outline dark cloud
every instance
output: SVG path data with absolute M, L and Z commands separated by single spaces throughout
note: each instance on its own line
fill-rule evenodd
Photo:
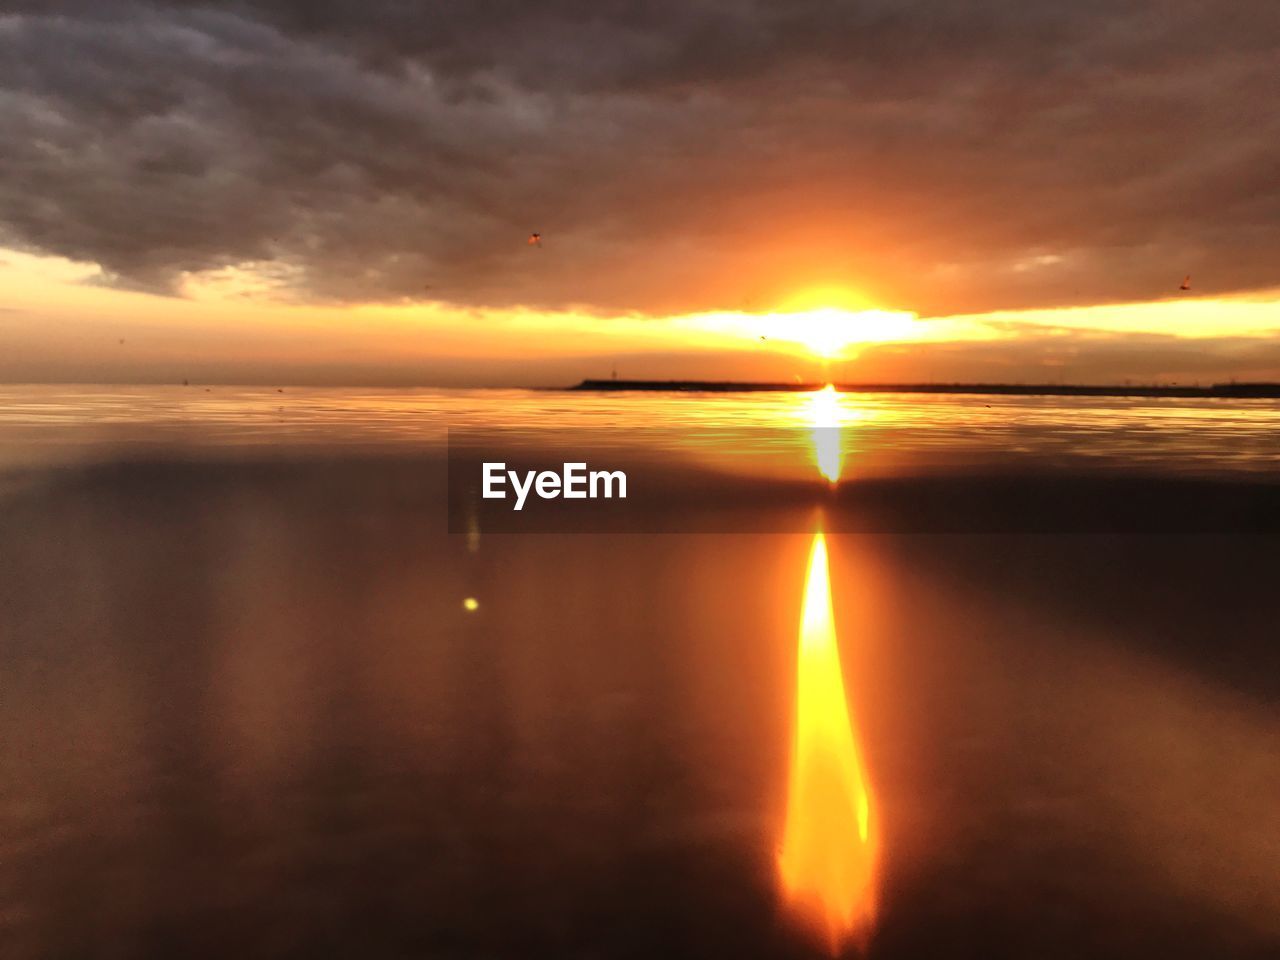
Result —
M 1264 0 L 1233 3 L 994 0 L 957 5 L 891 0 L 856 2 L 412 2 L 408 0 L 168 3 L 0 2 L 0 237 L 18 246 L 100 263 L 107 283 L 172 292 L 184 273 L 249 263 L 267 268 L 285 296 L 362 300 L 439 298 L 467 305 L 528 305 L 665 312 L 766 304 L 810 283 L 859 286 L 883 303 L 932 313 L 1160 297 L 1191 271 L 1198 290 L 1217 292 L 1274 286 L 1280 245 L 1280 117 L 1275 65 L 1280 59 L 1280 7 Z M 541 250 L 523 243 L 531 229 L 545 235 Z

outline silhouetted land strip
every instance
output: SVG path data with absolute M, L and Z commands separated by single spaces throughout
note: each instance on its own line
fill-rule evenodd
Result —
M 1241 383 L 1214 383 L 1208 386 L 1152 385 L 1013 384 L 1003 383 L 838 383 L 835 388 L 843 392 L 1071 396 L 1248 398 L 1280 399 L 1280 383 Z M 672 380 L 636 380 L 586 379 L 571 389 L 586 391 L 701 392 L 761 392 L 772 391 L 805 392 L 822 389 L 823 383 Z

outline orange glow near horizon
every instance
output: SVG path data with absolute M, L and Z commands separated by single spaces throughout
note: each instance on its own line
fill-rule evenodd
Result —
M 797 915 L 820 933 L 833 956 L 848 942 L 866 942 L 875 919 L 879 840 L 872 796 L 846 698 L 835 629 L 825 536 L 817 531 L 810 552 L 799 635 L 794 734 L 783 837 L 777 860 L 782 893 Z
M 589 305 L 488 307 L 404 297 L 365 303 L 315 301 L 288 285 L 289 272 L 250 263 L 185 275 L 175 297 L 106 287 L 98 265 L 0 247 L 0 371 L 13 382 L 92 378 L 94 382 L 174 381 L 185 377 L 235 383 L 248 374 L 269 382 L 374 384 L 389 370 L 394 381 L 420 376 L 424 382 L 524 385 L 560 383 L 608 372 L 617 360 L 622 378 L 810 380 L 833 362 L 848 363 L 839 376 L 875 380 L 890 361 L 901 379 L 969 378 L 1062 379 L 1062 355 L 1097 338 L 1270 338 L 1280 334 L 1280 288 L 1242 294 L 925 317 L 907 311 L 882 309 L 857 290 L 812 286 L 753 308 L 654 314 L 590 309 Z M 1246 378 L 1273 379 L 1273 359 L 1251 367 L 1221 347 L 1203 378 Z M 987 343 L 1027 344 L 1026 353 L 990 364 L 990 373 L 954 373 L 952 364 L 987 364 Z M 1155 372 L 1092 370 L 1085 354 L 1069 375 L 1086 383 L 1156 376 Z M 879 344 L 956 345 L 957 349 L 913 352 L 868 349 Z

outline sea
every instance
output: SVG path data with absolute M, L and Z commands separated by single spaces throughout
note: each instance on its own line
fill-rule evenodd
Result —
M 734 394 L 192 386 L 0 385 L 0 956 L 5 958 L 818 957 L 829 954 L 780 896 L 777 867 L 795 711 L 796 644 L 809 548 L 825 533 L 843 678 L 875 802 L 882 856 L 873 933 L 845 953 L 880 958 L 1260 958 L 1280 955 L 1280 562 L 1280 404 L 1273 400 L 814 393 Z M 628 472 L 628 500 L 531 503 L 522 513 L 476 498 L 480 459 L 540 467 L 574 460 Z

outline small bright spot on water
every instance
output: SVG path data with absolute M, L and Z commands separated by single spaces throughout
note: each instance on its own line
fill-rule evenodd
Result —
M 473 597 L 468 597 L 463 600 L 463 608 L 469 612 L 473 612 L 477 610 L 479 606 L 478 600 Z

